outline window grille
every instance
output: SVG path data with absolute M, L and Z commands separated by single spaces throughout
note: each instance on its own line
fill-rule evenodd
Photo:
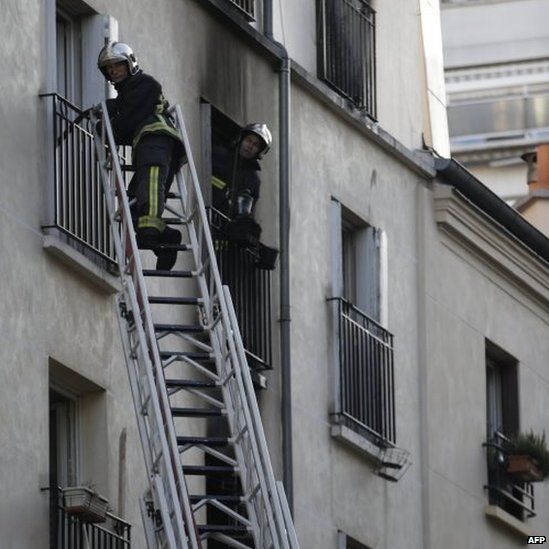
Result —
M 319 77 L 340 94 L 348 99 L 358 108 L 363 110 L 372 118 L 376 118 L 375 69 L 375 11 L 363 0 L 318 0 L 318 25 Z
M 240 8 L 246 15 L 249 19 L 255 19 L 255 0 L 228 0 L 233 4 Z

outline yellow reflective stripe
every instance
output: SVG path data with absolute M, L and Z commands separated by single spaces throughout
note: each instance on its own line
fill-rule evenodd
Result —
M 143 136 L 148 133 L 157 132 L 168 134 L 181 141 L 181 138 L 179 133 L 176 129 L 169 125 L 165 119 L 161 115 L 156 115 L 157 121 L 149 123 L 142 127 L 138 134 L 137 134 L 133 140 L 133 146 L 135 146 Z
M 221 190 L 225 189 L 227 185 L 224 181 L 212 175 L 211 180 L 212 185 Z
M 143 216 L 138 219 L 138 229 L 149 228 L 154 228 L 161 232 L 163 232 L 166 226 L 165 222 L 161 218 L 148 216 Z
M 158 186 L 159 166 L 151 166 L 149 172 L 149 204 L 148 215 L 152 217 L 158 217 Z

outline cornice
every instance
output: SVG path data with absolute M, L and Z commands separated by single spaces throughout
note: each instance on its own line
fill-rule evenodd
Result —
M 513 282 L 515 286 L 534 299 L 545 311 L 549 313 L 549 264 L 533 252 L 525 245 L 451 186 L 434 184 L 434 205 L 435 219 L 440 229 L 462 248 L 466 249 L 482 260 L 487 267 Z

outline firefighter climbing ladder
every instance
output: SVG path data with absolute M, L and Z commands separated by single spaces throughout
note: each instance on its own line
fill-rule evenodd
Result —
M 176 176 L 177 190 L 170 197 L 165 210 L 174 216 L 165 221 L 181 226 L 184 243 L 164 246 L 188 254 L 192 270 L 163 271 L 142 269 L 127 198 L 122 168 L 104 102 L 101 107 L 103 118 L 101 135 L 94 136 L 122 288 L 117 297 L 120 331 L 150 487 L 140 501 L 148 548 L 201 549 L 205 540 L 216 540 L 218 546 L 261 549 L 298 549 L 298 543 L 282 485 L 275 481 L 249 370 L 229 291 L 221 282 L 207 216 L 180 106 L 172 107 L 171 111 L 184 142 L 188 162 Z M 191 494 L 188 485 L 212 486 L 206 480 L 221 473 L 239 479 L 240 493 L 215 493 Z M 189 296 L 149 295 L 145 280 L 169 276 L 188 289 Z M 200 436 L 188 433 L 191 418 L 217 418 L 226 419 L 228 436 L 211 436 L 196 422 Z M 192 307 L 196 312 L 197 324 L 185 325 L 171 323 L 181 307 Z M 219 524 L 208 524 L 208 516 L 224 517 Z M 166 345 L 176 346 L 180 350 L 167 350 Z M 184 423 L 173 418 L 187 418 Z

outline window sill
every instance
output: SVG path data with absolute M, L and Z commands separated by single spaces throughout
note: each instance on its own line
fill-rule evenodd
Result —
M 120 284 L 117 277 L 109 273 L 102 267 L 75 248 L 61 232 L 55 229 L 49 228 L 44 229 L 45 235 L 43 241 L 43 247 L 48 253 L 57 258 L 64 264 L 88 280 L 104 292 L 108 294 L 113 294 L 118 293 L 121 289 Z
M 337 424 L 331 425 L 331 436 L 349 446 L 363 455 L 376 466 L 381 465 L 382 454 L 383 450 L 378 446 L 345 425 Z
M 497 506 L 492 505 L 485 506 L 485 515 L 493 520 L 493 521 L 522 536 L 531 536 L 531 528 L 528 528 L 526 523 L 521 521 Z

